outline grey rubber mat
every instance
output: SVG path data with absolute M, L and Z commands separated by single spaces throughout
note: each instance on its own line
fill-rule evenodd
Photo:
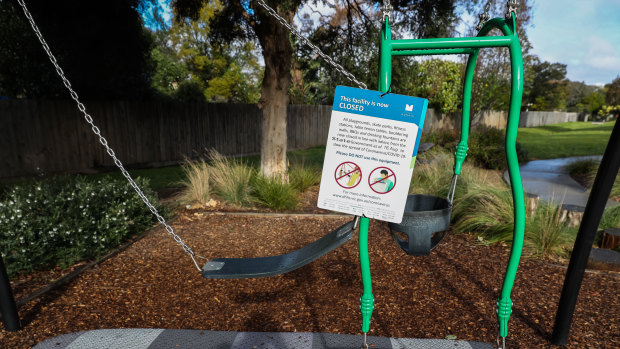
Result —
M 98 349 L 160 349 L 168 348 L 191 349 L 196 348 L 229 349 L 339 349 L 360 348 L 363 336 L 321 333 L 295 332 L 236 332 L 193 330 L 143 329 L 102 329 L 68 334 L 48 339 L 36 345 L 34 349 L 73 349 L 77 348 Z M 493 345 L 477 342 L 453 340 L 401 338 L 392 338 L 368 336 L 369 347 L 373 349 L 493 349 Z
M 226 279 L 253 278 L 271 276 L 281 274 L 292 271 L 310 263 L 337 248 L 352 238 L 354 222 L 352 221 L 345 224 L 310 244 L 298 250 L 282 255 L 253 258 L 218 258 L 207 262 L 203 268 L 203 277 L 211 279 Z

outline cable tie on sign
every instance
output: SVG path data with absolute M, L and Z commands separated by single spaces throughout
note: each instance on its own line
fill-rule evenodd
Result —
M 390 93 L 391 93 L 391 86 L 390 86 L 387 91 L 380 95 L 380 98 L 382 98 L 386 95 Z

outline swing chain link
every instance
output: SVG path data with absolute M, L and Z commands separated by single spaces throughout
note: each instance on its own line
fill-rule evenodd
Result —
M 491 18 L 489 13 L 492 0 L 488 0 L 485 6 L 484 5 L 484 9 L 483 13 L 479 14 L 479 22 L 476 27 L 476 31 L 480 31 L 486 22 Z
M 383 22 L 387 16 L 388 19 L 390 24 L 392 24 L 392 15 L 393 7 L 391 4 L 390 0 L 385 0 L 383 1 L 382 10 L 382 20 Z
M 174 231 L 172 227 L 168 225 L 164 217 L 160 214 L 128 172 L 124 167 L 121 161 L 116 157 L 115 153 L 108 144 L 108 142 L 101 133 L 100 129 L 95 125 L 93 119 L 86 111 L 84 104 L 80 102 L 78 94 L 74 91 L 70 82 L 66 77 L 63 70 L 59 65 L 55 57 L 42 35 L 31 14 L 27 8 L 24 0 L 17 0 L 22 8 L 25 15 L 53 65 L 58 75 L 62 80 L 63 84 L 70 93 L 71 97 L 76 103 L 78 108 L 83 115 L 85 120 L 91 127 L 92 132 L 97 136 L 99 141 L 104 147 L 108 155 L 113 159 L 114 163 L 120 170 L 129 183 L 152 213 L 165 228 L 165 229 L 184 250 L 191 258 L 200 272 L 201 269 L 194 258 L 195 253 L 183 241 Z
M 265 3 L 264 0 L 257 0 L 258 3 L 271 15 L 281 24 L 285 27 L 292 33 L 301 41 L 312 49 L 312 52 L 318 55 L 323 58 L 326 62 L 333 66 L 337 71 L 341 73 L 351 81 L 355 83 L 359 87 L 363 89 L 367 89 L 367 85 L 358 80 L 354 75 L 347 71 L 341 65 L 336 62 L 330 57 L 321 51 L 317 46 L 313 44 L 298 31 L 282 17 L 272 8 Z
M 512 13 L 514 12 L 516 18 L 517 15 L 517 11 L 519 3 L 519 1 L 517 0 L 508 0 L 507 3 L 507 9 L 506 18 L 510 18 Z

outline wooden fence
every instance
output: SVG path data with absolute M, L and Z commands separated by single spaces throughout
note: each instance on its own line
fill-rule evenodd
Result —
M 88 111 L 119 159 L 129 168 L 167 165 L 181 162 L 187 157 L 193 158 L 204 154 L 206 149 L 213 148 L 225 155 L 238 156 L 260 153 L 261 114 L 256 105 L 158 102 L 108 102 L 85 102 Z M 40 170 L 46 173 L 86 173 L 115 166 L 72 101 L 5 100 L 0 102 L 0 178 L 34 175 Z M 319 105 L 289 105 L 288 110 L 288 149 L 302 149 L 326 144 L 331 111 L 331 106 Z M 443 115 L 429 109 L 424 126 L 424 132 L 448 128 L 459 128 L 460 117 L 456 115 Z M 506 124 L 506 112 L 487 112 L 473 117 L 472 124 L 502 127 Z M 527 120 L 534 120 L 527 115 L 522 115 Z M 545 117 L 545 121 L 558 119 Z

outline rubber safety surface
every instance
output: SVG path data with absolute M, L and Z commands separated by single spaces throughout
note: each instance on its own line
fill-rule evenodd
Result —
M 360 348 L 362 341 L 362 336 L 337 334 L 297 332 L 282 332 L 278 333 L 264 332 L 237 332 L 194 330 L 150 329 L 101 329 L 67 334 L 45 340 L 34 347 L 36 349 L 70 349 L 86 348 L 93 349 L 136 349 L 177 348 L 185 349 L 192 348 L 239 349 L 328 349 Z M 375 349 L 492 349 L 491 344 L 467 341 L 432 339 L 394 338 L 378 337 L 368 336 L 369 347 Z

